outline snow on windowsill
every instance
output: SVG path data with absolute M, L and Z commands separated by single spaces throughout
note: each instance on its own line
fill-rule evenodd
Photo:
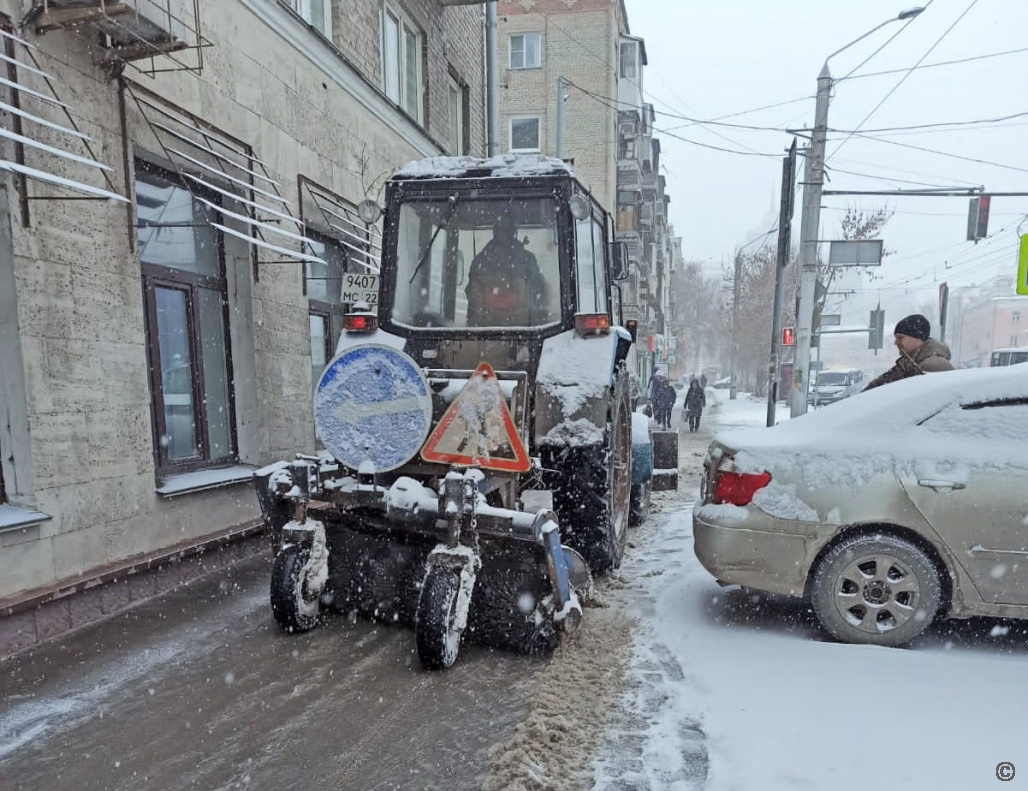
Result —
M 167 498 L 200 491 L 251 481 L 257 468 L 252 465 L 241 465 L 204 470 L 167 476 L 155 490 L 161 496 Z
M 0 504 L 0 531 L 11 530 L 31 526 L 52 519 L 50 515 L 35 510 L 31 508 L 8 504 Z

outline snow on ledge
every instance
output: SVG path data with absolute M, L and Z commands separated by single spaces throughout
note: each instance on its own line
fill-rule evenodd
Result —
M 239 465 L 166 476 L 161 485 L 154 490 L 163 497 L 168 498 L 184 494 L 206 490 L 239 483 L 251 481 L 257 468 L 252 465 Z
M 31 526 L 51 519 L 51 516 L 31 508 L 8 504 L 0 504 L 0 531 L 6 531 Z

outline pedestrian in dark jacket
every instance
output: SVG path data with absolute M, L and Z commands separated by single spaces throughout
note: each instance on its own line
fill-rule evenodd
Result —
M 949 348 L 945 344 L 930 337 L 930 321 L 922 314 L 912 314 L 898 322 L 894 331 L 894 341 L 900 355 L 893 367 L 871 381 L 864 389 L 865 391 L 888 383 L 926 373 L 954 370 L 950 360 L 951 354 Z
M 676 399 L 677 393 L 666 377 L 661 376 L 659 382 L 655 383 L 654 388 L 654 417 L 659 427 L 666 429 L 670 428 L 671 414 Z
M 694 432 L 698 430 L 699 424 L 703 409 L 706 404 L 705 393 L 698 380 L 693 378 L 686 393 L 685 397 L 683 410 L 685 418 L 688 422 L 690 432 Z

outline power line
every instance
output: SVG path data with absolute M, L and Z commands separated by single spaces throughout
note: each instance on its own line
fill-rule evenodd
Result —
M 694 140 L 674 133 L 670 130 L 653 127 L 653 131 L 687 143 L 708 149 L 745 156 L 751 156 L 779 158 L 779 154 L 760 152 L 752 149 L 745 151 L 727 148 Z M 601 95 L 584 88 L 569 80 L 565 79 L 565 85 L 572 87 L 601 104 L 616 111 L 620 111 L 622 103 L 615 99 Z M 634 109 L 633 104 L 628 106 Z
M 956 65 L 981 60 L 1028 52 L 1028 47 L 1015 49 L 952 60 L 920 65 L 920 70 L 944 66 Z M 906 71 L 909 67 L 893 69 L 854 75 L 851 73 L 836 81 L 853 80 L 899 73 Z
M 972 0 L 967 7 L 950 26 L 946 29 L 913 66 L 909 68 L 897 82 L 860 122 L 855 128 L 835 149 L 826 159 L 826 162 L 839 151 L 854 134 L 861 129 L 866 122 L 893 94 L 920 65 L 928 56 L 946 37 L 977 3 L 979 0 Z
M 988 165 L 1004 169 L 1012 170 L 1020 172 L 1028 172 L 1028 168 L 1024 168 L 1016 166 L 960 155 L 916 145 L 892 140 L 882 137 L 875 137 L 854 131 L 850 136 L 856 136 L 861 138 L 895 146 L 912 149 L 965 161 Z
M 859 177 L 873 179 L 893 183 L 906 184 L 923 187 L 945 189 L 947 185 L 917 181 L 895 177 L 870 174 L 847 170 L 832 166 L 825 169 L 831 172 L 840 173 Z

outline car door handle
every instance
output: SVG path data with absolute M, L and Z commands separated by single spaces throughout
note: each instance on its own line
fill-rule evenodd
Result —
M 923 487 L 930 488 L 939 492 L 947 492 L 955 490 L 966 489 L 966 484 L 961 482 L 927 479 L 918 479 L 918 485 Z

